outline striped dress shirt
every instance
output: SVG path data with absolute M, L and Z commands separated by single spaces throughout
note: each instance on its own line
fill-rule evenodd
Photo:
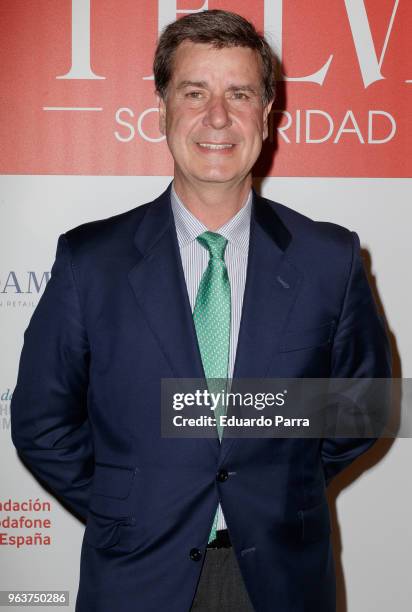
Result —
M 233 375 L 244 293 L 246 278 L 249 242 L 252 199 L 251 189 L 245 203 L 235 216 L 218 229 L 214 231 L 224 236 L 228 241 L 225 251 L 224 257 L 229 279 L 231 291 L 231 324 L 229 350 L 228 375 L 230 379 Z M 177 195 L 172 183 L 171 196 L 171 203 L 177 235 L 182 264 L 191 308 L 193 312 L 200 282 L 209 260 L 209 253 L 195 238 L 209 229 L 189 211 Z M 219 503 L 217 529 L 225 529 L 226 525 L 222 510 Z

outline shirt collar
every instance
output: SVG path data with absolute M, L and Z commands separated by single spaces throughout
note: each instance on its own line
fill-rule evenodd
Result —
M 172 183 L 171 194 L 171 203 L 176 229 L 179 246 L 182 249 L 195 240 L 200 235 L 209 229 L 196 217 L 189 211 L 178 196 Z M 215 231 L 223 236 L 238 249 L 247 255 L 249 242 L 251 210 L 252 204 L 252 191 L 251 189 L 245 203 L 235 216 L 228 220 L 225 224 Z

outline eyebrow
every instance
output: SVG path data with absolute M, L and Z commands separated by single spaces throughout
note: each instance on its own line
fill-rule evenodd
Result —
M 177 85 L 176 89 L 179 90 L 189 86 L 207 89 L 208 85 L 206 81 L 199 81 L 183 80 Z M 247 91 L 251 93 L 256 95 L 256 91 L 255 88 L 248 84 L 239 85 L 235 84 L 231 84 L 227 89 L 229 91 Z
M 182 89 L 182 88 L 190 86 L 202 88 L 207 88 L 207 84 L 206 81 L 199 81 L 183 80 L 177 85 L 176 89 Z

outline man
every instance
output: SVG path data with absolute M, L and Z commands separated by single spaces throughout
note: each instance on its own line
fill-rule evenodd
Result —
M 358 235 L 334 224 L 315 222 L 277 203 L 261 198 L 252 188 L 251 172 L 268 132 L 267 122 L 274 96 L 273 58 L 267 42 L 240 16 L 220 10 L 190 14 L 167 27 L 159 40 L 154 65 L 161 129 L 175 161 L 174 183 L 154 201 L 114 217 L 79 226 L 60 236 L 50 280 L 26 332 L 12 408 L 12 440 L 31 470 L 87 522 L 82 549 L 77 612 L 183 612 L 188 611 L 329 612 L 335 609 L 335 588 L 326 487 L 331 479 L 373 444 L 371 439 L 225 439 L 218 430 L 214 439 L 180 439 L 161 437 L 160 386 L 161 378 L 389 377 L 390 359 L 386 336 L 362 267 Z

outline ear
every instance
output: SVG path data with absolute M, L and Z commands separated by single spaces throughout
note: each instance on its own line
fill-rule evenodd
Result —
M 165 135 L 166 129 L 166 104 L 163 98 L 157 93 L 156 92 L 156 97 L 158 106 L 159 118 L 159 130 L 162 135 Z
M 273 98 L 264 108 L 263 111 L 263 130 L 262 139 L 264 142 L 268 136 L 268 119 L 274 100 Z

